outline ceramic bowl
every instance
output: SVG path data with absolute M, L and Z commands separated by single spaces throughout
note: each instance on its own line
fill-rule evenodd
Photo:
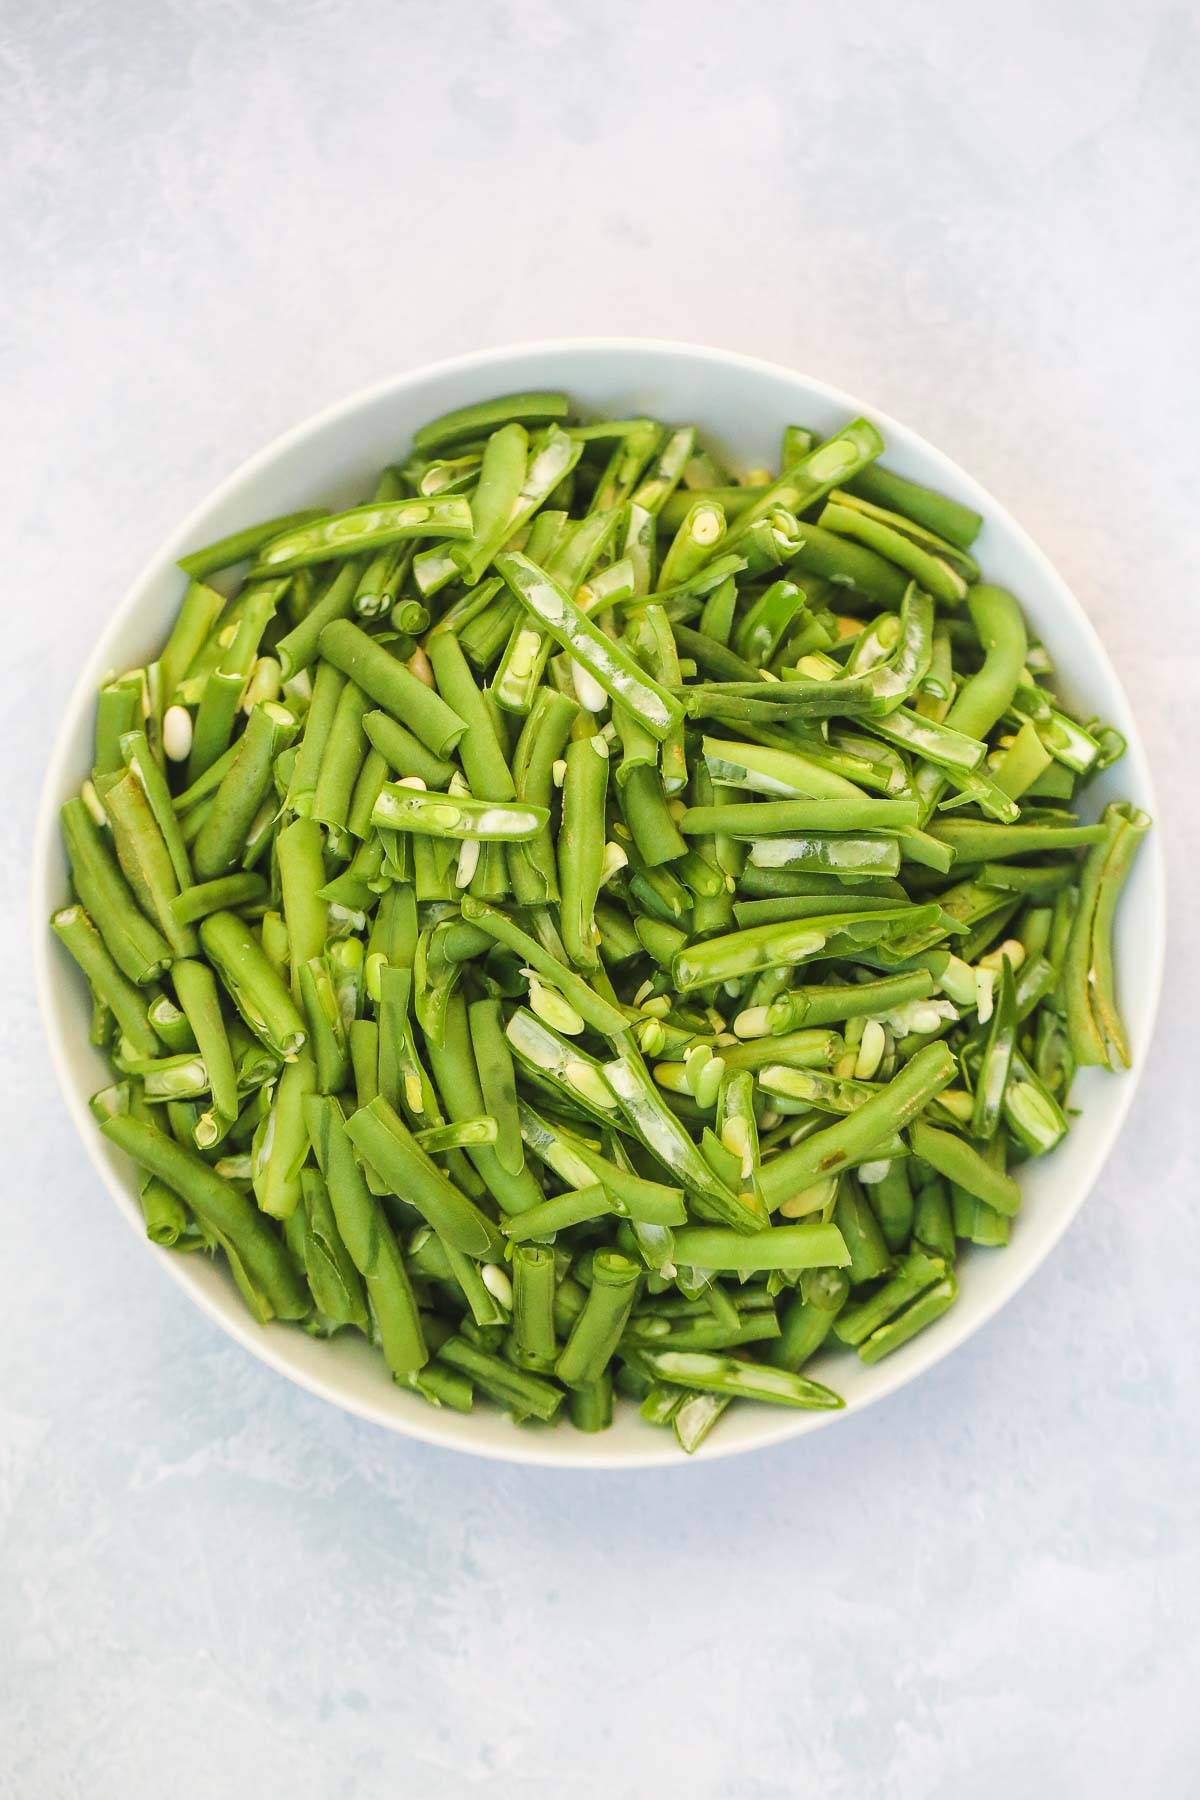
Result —
M 223 1267 L 202 1256 L 182 1256 L 146 1243 L 129 1163 L 102 1140 L 87 1109 L 87 1096 L 107 1080 L 106 1063 L 88 1043 L 89 1007 L 81 979 L 44 925 L 66 893 L 66 865 L 57 830 L 56 809 L 89 772 L 96 687 L 108 673 L 151 660 L 168 632 L 184 586 L 175 558 L 248 523 L 315 504 L 354 504 L 381 466 L 404 454 L 414 428 L 438 414 L 489 395 L 538 388 L 565 388 L 585 414 L 695 421 L 737 467 L 773 464 L 784 425 L 798 421 L 827 433 L 863 413 L 882 429 L 888 466 L 974 506 L 986 520 L 975 549 L 986 578 L 1011 588 L 1055 660 L 1067 698 L 1116 726 L 1128 739 L 1128 754 L 1086 791 L 1089 815 L 1115 796 L 1155 811 L 1145 752 L 1118 678 L 1081 605 L 1020 525 L 956 463 L 879 408 L 796 371 L 733 353 L 667 342 L 587 339 L 488 350 L 395 376 L 328 409 L 277 439 L 225 480 L 155 552 L 90 654 L 66 712 L 47 775 L 34 852 L 35 945 L 41 1004 L 62 1090 L 98 1179 L 152 1256 L 218 1325 L 264 1363 L 332 1403 L 401 1434 L 480 1456 L 516 1462 L 595 1469 L 688 1463 L 670 1434 L 644 1424 L 628 1403 L 605 1434 L 519 1428 L 487 1405 L 466 1416 L 434 1409 L 390 1382 L 381 1358 L 360 1337 L 321 1342 L 288 1325 L 257 1326 Z M 1021 1170 L 1025 1204 L 1007 1249 L 964 1254 L 957 1304 L 934 1326 L 874 1368 L 845 1355 L 820 1357 L 809 1368 L 846 1396 L 842 1413 L 807 1413 L 750 1405 L 732 1408 L 698 1453 L 697 1461 L 737 1454 L 835 1424 L 899 1388 L 950 1353 L 1009 1301 L 1054 1247 L 1088 1194 L 1121 1129 L 1145 1061 L 1162 978 L 1165 882 L 1161 853 L 1151 833 L 1121 902 L 1116 961 L 1135 1068 L 1121 1077 L 1086 1069 L 1072 1092 L 1081 1114 L 1061 1148 Z

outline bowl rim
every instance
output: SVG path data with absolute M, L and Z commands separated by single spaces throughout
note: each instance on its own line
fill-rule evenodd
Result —
M 1034 1261 L 963 1315 L 954 1308 L 926 1340 L 923 1351 L 884 1365 L 871 1392 L 853 1398 L 838 1411 L 810 1413 L 763 1409 L 761 1428 L 752 1442 L 723 1442 L 718 1434 L 691 1458 L 650 1432 L 644 1452 L 605 1451 L 592 1439 L 585 1455 L 555 1432 L 556 1450 L 545 1436 L 513 1431 L 511 1445 L 483 1439 L 473 1443 L 445 1425 L 437 1408 L 414 1409 L 411 1419 L 343 1391 L 338 1380 L 301 1371 L 249 1315 L 228 1317 L 206 1290 L 193 1281 L 186 1258 L 149 1242 L 135 1200 L 106 1157 L 84 1096 L 78 1092 L 56 1025 L 51 990 L 54 979 L 47 920 L 58 901 L 50 892 L 50 872 L 58 845 L 58 814 L 74 728 L 103 674 L 105 646 L 141 603 L 142 594 L 183 551 L 205 518 L 259 472 L 339 420 L 435 378 L 496 372 L 516 357 L 657 354 L 802 384 L 822 401 L 870 419 L 898 446 L 916 448 L 948 482 L 952 492 L 998 524 L 1036 566 L 1058 607 L 1073 618 L 1125 706 L 1128 755 L 1148 809 L 1159 818 L 1151 764 L 1123 684 L 1091 619 L 1053 563 L 1003 503 L 944 451 L 885 410 L 798 368 L 726 348 L 658 337 L 588 335 L 513 341 L 438 359 L 380 379 L 303 418 L 247 457 L 200 500 L 145 560 L 89 649 L 62 713 L 42 782 L 32 844 L 31 910 L 35 988 L 43 1027 L 61 1094 L 89 1159 L 129 1226 L 196 1306 L 254 1357 L 320 1399 L 398 1435 L 491 1461 L 557 1469 L 595 1470 L 681 1468 L 762 1450 L 860 1413 L 926 1373 L 996 1316 L 1043 1265 L 1083 1206 L 1115 1145 L 1137 1092 L 1147 1059 L 1145 1053 L 1115 1084 L 1105 1123 L 1107 1142 L 1100 1161 L 1057 1214 Z M 1167 888 L 1161 832 L 1152 832 L 1142 852 L 1153 863 L 1148 1042 L 1157 1024 L 1165 969 Z

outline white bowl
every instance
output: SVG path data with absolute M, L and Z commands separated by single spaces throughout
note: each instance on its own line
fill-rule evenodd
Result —
M 973 505 L 986 519 L 976 548 L 986 578 L 1011 587 L 1062 671 L 1067 697 L 1114 724 L 1128 738 L 1128 754 L 1088 790 L 1089 811 L 1118 796 L 1155 812 L 1147 761 L 1126 697 L 1086 614 L 1054 569 L 1005 509 L 943 454 L 871 405 L 794 371 L 728 352 L 665 342 L 614 339 L 553 342 L 479 352 L 397 377 L 356 395 L 286 434 L 241 467 L 201 504 L 148 562 L 88 660 L 67 710 L 46 779 L 35 844 L 33 886 L 37 980 L 51 1048 L 67 1104 L 94 1166 L 126 1220 L 146 1243 L 128 1162 L 101 1138 L 87 1109 L 87 1096 L 107 1080 L 106 1063 L 88 1041 L 89 1010 L 82 981 L 44 924 L 65 895 L 67 870 L 57 828 L 57 808 L 89 770 L 96 688 L 107 673 L 150 661 L 165 637 L 184 589 L 175 558 L 250 522 L 318 503 L 355 503 L 381 466 L 405 452 L 412 431 L 429 418 L 491 394 L 561 387 L 587 412 L 610 416 L 644 412 L 669 421 L 695 421 L 740 467 L 773 463 L 783 426 L 799 422 L 828 432 L 863 413 L 883 430 L 888 466 Z M 957 1303 L 938 1323 L 875 1368 L 844 1355 L 819 1358 L 811 1368 L 846 1396 L 844 1413 L 806 1413 L 749 1405 L 731 1409 L 697 1456 L 710 1459 L 776 1443 L 848 1416 L 901 1386 L 951 1352 L 1013 1296 L 1051 1250 L 1081 1205 L 1115 1141 L 1144 1067 L 1161 985 L 1165 937 L 1165 877 L 1160 845 L 1151 833 L 1122 900 L 1117 929 L 1119 987 L 1135 1060 L 1129 1075 L 1084 1070 L 1072 1095 L 1082 1112 L 1063 1147 L 1021 1171 L 1024 1207 L 1006 1250 L 966 1252 Z M 312 1392 L 396 1432 L 489 1458 L 534 1464 L 607 1468 L 686 1463 L 670 1434 L 643 1424 L 627 1403 L 605 1434 L 519 1428 L 485 1405 L 469 1416 L 434 1409 L 389 1382 L 381 1357 L 360 1340 L 315 1341 L 293 1326 L 254 1324 L 222 1266 L 147 1245 L 162 1266 L 214 1320 L 257 1357 Z

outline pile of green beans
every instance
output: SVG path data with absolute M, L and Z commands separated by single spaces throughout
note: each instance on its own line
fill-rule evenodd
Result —
M 108 681 L 99 695 L 93 774 L 61 810 L 72 892 L 51 923 L 91 988 L 92 1036 L 114 1073 L 92 1102 L 102 1133 L 135 1162 L 148 1235 L 174 1249 L 220 1251 L 255 1318 L 365 1334 L 394 1378 L 433 1405 L 469 1411 L 478 1395 L 525 1421 L 605 1429 L 618 1391 L 693 1451 L 733 1400 L 836 1409 L 839 1394 L 804 1371 L 820 1350 L 879 1361 L 952 1306 L 963 1247 L 1005 1245 L 1021 1207 L 1018 1167 L 1062 1140 L 1075 1068 L 1129 1063 L 1111 957 L 1115 905 L 1149 819 L 1123 803 L 1084 824 L 1075 802 L 1124 747 L 1117 733 L 1070 711 L 1013 595 L 983 581 L 971 549 L 983 521 L 963 505 L 886 470 L 880 433 L 860 418 L 825 440 L 800 425 L 784 432 L 779 473 L 734 474 L 693 429 L 637 418 L 575 423 L 567 395 L 538 392 L 494 399 L 431 422 L 358 508 L 268 520 L 183 558 L 188 587 L 158 660 Z

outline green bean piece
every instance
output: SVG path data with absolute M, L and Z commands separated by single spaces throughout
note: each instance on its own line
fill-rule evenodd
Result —
M 613 1418 L 613 1383 L 611 1373 L 606 1370 L 603 1375 L 590 1384 L 573 1388 L 569 1397 L 569 1414 L 573 1427 L 584 1432 L 595 1432 L 607 1429 L 611 1426 Z
M 743 788 L 772 797 L 819 799 L 863 799 L 862 790 L 841 776 L 828 770 L 799 750 L 786 750 L 750 743 L 736 742 L 705 736 L 701 746 L 711 781 L 727 787 Z
M 628 651 L 610 639 L 582 612 L 565 588 L 520 553 L 506 553 L 496 558 L 496 566 L 515 596 L 556 642 L 581 664 L 605 692 L 631 709 L 661 742 L 684 717 L 680 703 L 643 672 Z
M 762 492 L 740 516 L 727 538 L 728 545 L 738 542 L 756 521 L 764 517 L 775 507 L 783 507 L 796 514 L 810 506 L 837 484 L 846 482 L 880 454 L 883 444 L 878 432 L 865 419 L 858 419 L 829 439 L 810 450 Z
M 518 1175 L 525 1165 L 512 1058 L 504 1031 L 499 1002 L 491 996 L 471 1003 L 468 1009 L 472 1047 L 486 1112 L 496 1125 L 495 1154 L 501 1167 L 511 1175 Z
M 704 566 L 720 547 L 726 534 L 726 512 L 720 502 L 707 499 L 693 499 L 689 496 L 689 503 L 678 521 L 673 539 L 664 556 L 659 573 L 657 591 L 661 593 L 685 583 Z
M 383 646 L 347 620 L 341 618 L 326 626 L 320 636 L 320 652 L 399 722 L 409 727 L 432 754 L 444 759 L 466 731 L 466 722 Z
M 711 643 L 714 648 L 727 647 L 732 634 L 738 598 L 737 582 L 734 575 L 730 574 L 719 582 L 706 597 L 700 618 L 697 636 L 707 644 Z
M 82 907 L 73 905 L 57 910 L 51 920 L 52 928 L 84 973 L 97 1000 L 110 1010 L 123 1036 L 141 1057 L 156 1057 L 162 1048 L 159 1035 L 147 1014 L 145 994 L 122 971 L 94 924 Z
M 739 1315 L 734 1307 L 731 1323 L 715 1318 L 698 1318 L 669 1324 L 665 1319 L 654 1318 L 641 1322 L 634 1320 L 622 1340 L 621 1350 L 636 1352 L 644 1347 L 656 1350 L 711 1351 L 734 1349 L 749 1343 L 764 1344 L 777 1339 L 780 1334 L 780 1326 L 773 1310 L 765 1309 Z M 712 1300 L 723 1291 L 714 1286 L 708 1289 L 707 1297 Z
M 806 1298 L 801 1292 L 794 1293 L 786 1303 L 780 1322 L 780 1335 L 764 1351 L 766 1362 L 795 1374 L 815 1355 L 828 1337 L 849 1294 L 849 1279 L 842 1270 L 821 1270 L 821 1275 L 828 1277 L 828 1291 L 819 1301 Z
M 130 769 L 107 783 L 103 800 L 111 822 L 118 862 L 143 912 L 158 924 L 174 956 L 186 956 L 195 953 L 197 937 L 189 925 L 181 925 L 170 908 L 180 889 L 168 845 L 154 818 L 144 788 Z
M 689 1226 L 675 1231 L 675 1253 L 678 1261 L 700 1267 L 746 1273 L 778 1268 L 839 1267 L 850 1261 L 841 1232 L 833 1225 L 804 1223 L 773 1227 L 747 1235 L 721 1227 Z
M 820 954 L 831 940 L 852 940 L 856 944 L 875 942 L 919 925 L 924 917 L 932 918 L 934 909 L 896 906 L 864 911 L 820 914 L 814 917 L 753 927 L 685 947 L 674 959 L 673 977 L 676 988 L 681 993 L 750 974 L 763 969 L 791 966 Z
M 916 823 L 918 811 L 915 801 L 866 798 L 810 798 L 791 800 L 763 800 L 742 804 L 687 808 L 679 825 L 684 835 L 704 835 L 719 830 L 733 836 L 751 839 L 813 831 L 901 831 Z
M 325 517 L 324 509 L 317 508 L 298 511 L 244 529 L 179 559 L 178 566 L 192 577 L 194 587 L 207 575 L 232 566 L 253 556 L 258 549 L 284 533 L 310 524 Z
M 287 930 L 293 998 L 300 999 L 300 967 L 324 952 L 328 930 L 328 904 L 320 895 L 325 879 L 321 829 L 313 819 L 300 817 L 277 834 L 276 845 L 283 914 Z
M 103 838 L 82 799 L 73 796 L 60 808 L 60 820 L 76 893 L 122 973 L 141 987 L 154 980 L 171 961 L 172 951 L 167 939 L 140 909 L 111 849 Z
M 180 1006 L 184 1012 L 207 1071 L 214 1105 L 219 1113 L 230 1119 L 236 1118 L 238 1111 L 238 1080 L 225 1024 L 221 1013 L 219 992 L 213 972 L 206 964 L 190 959 L 179 959 L 172 965 L 171 977 Z
M 1014 1050 L 1010 1077 L 1003 1096 L 1003 1119 L 1008 1132 L 1031 1156 L 1044 1155 L 1057 1146 L 1066 1135 L 1069 1127 L 1066 1115 L 1052 1093 L 1018 1048 Z
M 947 819 L 932 822 L 928 829 L 930 834 L 954 850 L 957 865 L 982 861 L 996 862 L 1037 853 L 1096 845 L 1105 839 L 1105 826 L 1022 824 L 1005 825 L 984 821 Z
M 830 581 L 838 589 L 886 607 L 899 607 L 908 584 L 908 574 L 894 563 L 862 543 L 806 521 L 801 542 L 791 563 L 793 569 Z
M 198 1050 L 195 1037 L 184 1013 L 166 993 L 157 995 L 145 1009 L 143 1023 L 148 1022 L 171 1054 Z M 156 1051 L 152 1050 L 147 1053 L 153 1055 Z
M 293 1217 L 301 1199 L 301 1169 L 308 1155 L 310 1142 L 304 1109 L 307 1097 L 316 1091 L 315 1061 L 305 1049 L 281 1071 L 269 1104 L 255 1120 L 251 1144 L 251 1179 L 260 1210 L 285 1221 Z
M 162 1247 L 185 1251 L 216 1247 L 216 1239 L 210 1230 L 199 1226 L 178 1196 L 156 1177 L 150 1176 L 141 1181 L 139 1200 L 149 1240 Z
M 971 1136 L 983 1141 L 991 1140 L 999 1126 L 1016 1043 L 1017 1023 L 1016 985 L 1010 959 L 1006 954 L 1001 959 L 1000 985 L 978 1071 L 971 1125 Z
M 865 1192 L 888 1249 L 893 1255 L 904 1249 L 914 1231 L 915 1203 L 906 1160 L 898 1158 L 891 1161 L 881 1179 L 872 1182 Z
M 336 1100 L 313 1095 L 304 1102 L 305 1119 L 321 1174 L 327 1184 L 337 1228 L 356 1269 L 363 1278 L 385 1358 L 394 1376 L 405 1376 L 424 1367 L 429 1357 L 417 1304 L 404 1259 L 379 1199 L 371 1194 L 353 1154 L 350 1129 Z
M 1001 1168 L 994 1168 L 968 1141 L 918 1118 L 910 1127 L 910 1141 L 914 1153 L 957 1186 L 1007 1216 L 1014 1216 L 1020 1207 L 1021 1197 L 1019 1185 Z
M 1085 863 L 1062 966 L 1062 977 L 1069 1042 L 1076 1063 L 1128 1067 L 1131 1059 L 1126 1033 L 1116 1004 L 1112 952 L 1112 930 L 1116 905 L 1141 840 L 1151 824 L 1148 816 L 1129 805 L 1112 804 L 1105 810 L 1101 837 L 1093 846 Z
M 143 730 L 134 730 L 123 735 L 120 740 L 120 749 L 123 762 L 141 786 L 155 823 L 167 848 L 178 886 L 182 889 L 191 885 L 193 880 L 191 863 L 178 821 L 167 780 L 161 765 L 155 758 Z
M 840 1409 L 845 1402 L 833 1391 L 803 1376 L 782 1368 L 709 1353 L 667 1350 L 641 1352 L 642 1361 L 658 1379 L 707 1392 L 725 1394 L 732 1398 L 742 1397 L 793 1407 L 824 1410 Z
M 347 680 L 340 692 L 313 793 L 310 817 L 321 824 L 339 830 L 346 829 L 354 787 L 367 751 L 367 742 L 363 720 L 369 708 L 368 698 L 353 680 Z
M 852 1288 L 873 1280 L 888 1270 L 891 1260 L 886 1241 L 875 1214 L 858 1181 L 849 1173 L 840 1178 L 833 1213 L 833 1224 L 843 1237 L 848 1254 L 847 1271 Z
M 346 1129 L 357 1150 L 389 1185 L 389 1190 L 412 1202 L 448 1245 L 480 1260 L 494 1259 L 502 1253 L 503 1241 L 492 1223 L 467 1196 L 460 1192 L 415 1142 L 404 1123 L 380 1095 L 348 1120 Z
M 863 469 L 846 484 L 850 492 L 862 499 L 901 514 L 918 525 L 947 539 L 961 550 L 969 550 L 982 527 L 982 516 L 949 497 L 900 476 L 876 462 Z
M 859 1358 L 870 1365 L 879 1361 L 944 1314 L 956 1297 L 957 1285 L 953 1274 L 947 1274 L 941 1281 L 929 1288 L 897 1316 L 878 1328 L 859 1347 Z
M 997 785 L 1012 798 L 1019 798 L 1026 794 L 1052 765 L 1053 760 L 1032 721 L 1027 720 L 1022 723 L 1011 744 L 995 759 L 994 778 Z
M 943 1178 L 931 1172 L 918 1188 L 915 1198 L 912 1225 L 912 1243 L 939 1258 L 952 1267 L 956 1256 L 956 1243 L 949 1187 Z
M 524 1367 L 544 1373 L 552 1372 L 558 1355 L 554 1318 L 554 1300 L 556 1281 L 555 1257 L 552 1249 L 537 1243 L 519 1242 L 514 1247 L 512 1265 L 514 1298 L 513 1311 L 513 1332 L 514 1346 L 518 1359 Z
M 946 1276 L 946 1264 L 941 1260 L 916 1249 L 901 1261 L 890 1278 L 865 1299 L 852 1302 L 839 1313 L 834 1326 L 835 1333 L 843 1343 L 858 1348 L 879 1329 Z
M 352 1021 L 348 1034 L 354 1088 L 357 1106 L 365 1106 L 379 1092 L 379 1046 L 380 1024 L 375 1020 L 360 1018 Z
M 193 784 L 230 746 L 236 716 L 265 630 L 273 617 L 286 586 L 286 581 L 268 581 L 246 587 L 237 604 L 243 609 L 236 625 L 225 628 L 233 633 L 231 641 L 204 682 L 194 724 L 191 749 L 187 764 L 187 780 Z
M 857 505 L 840 504 L 835 498 L 824 506 L 818 522 L 822 529 L 856 539 L 905 570 L 927 593 L 944 602 L 959 602 L 967 593 L 967 582 L 957 568 L 942 557 L 932 554 L 901 531 L 895 529 Z
M 192 859 L 197 877 L 209 881 L 231 872 L 240 857 L 250 827 L 272 787 L 274 757 L 289 743 L 296 725 L 292 714 L 285 708 L 269 701 L 251 708 L 245 729 L 238 743 L 238 753 L 217 788 L 213 807 L 195 843 Z
M 393 772 L 399 777 L 419 777 L 431 789 L 445 789 L 454 773 L 454 764 L 432 755 L 419 740 L 383 711 L 368 711 L 362 721 L 368 740 Z
M 183 890 L 170 902 L 171 912 L 179 924 L 197 923 L 212 912 L 259 906 L 269 898 L 269 889 L 262 876 L 254 873 L 241 873 L 194 885 Z
M 319 1170 L 309 1167 L 301 1171 L 301 1181 L 305 1222 L 304 1257 L 306 1276 L 318 1310 L 334 1326 L 352 1325 L 365 1332 L 369 1327 L 366 1297 L 361 1278 L 341 1235 L 327 1185 Z
M 638 1265 L 618 1251 L 599 1250 L 592 1263 L 592 1282 L 587 1299 L 557 1360 L 555 1371 L 560 1381 L 570 1388 L 585 1387 L 603 1376 L 620 1340 L 637 1296 L 640 1277 Z
M 701 1217 L 712 1219 L 749 1235 L 768 1223 L 761 1200 L 754 1194 L 735 1194 L 712 1170 L 684 1127 L 667 1107 L 637 1051 L 627 1039 L 619 1044 L 619 1057 L 604 1066 L 604 1075 L 628 1122 L 643 1144 L 678 1180 L 687 1193 L 691 1210 Z
M 871 682 L 865 677 L 824 680 L 809 679 L 766 682 L 733 679 L 693 684 L 684 689 L 687 711 L 693 718 L 770 727 L 789 720 L 813 720 L 840 715 L 860 717 L 872 713 L 874 695 Z
M 312 695 L 287 789 L 287 804 L 291 810 L 304 817 L 311 816 L 313 802 L 342 693 L 346 683 L 344 675 L 329 662 L 321 662 L 312 685 Z
M 1010 1216 L 994 1207 L 955 1182 L 950 1182 L 950 1191 L 953 1222 L 956 1238 L 965 1239 L 981 1247 L 994 1248 L 1007 1246 L 1010 1235 Z
M 303 1046 L 306 1036 L 304 1021 L 285 987 L 245 922 L 232 912 L 220 911 L 207 915 L 199 925 L 200 943 L 245 1022 L 264 1045 L 282 1061 L 289 1060 Z
M 478 799 L 505 802 L 516 798 L 516 787 L 490 714 L 470 672 L 456 636 L 448 633 L 430 638 L 428 652 L 440 692 L 446 701 L 465 722 L 466 728 L 457 745 L 457 753 L 473 795 Z
M 980 584 L 968 594 L 968 607 L 984 651 L 984 666 L 964 683 L 945 721 L 950 728 L 976 738 L 984 738 L 1011 705 L 1026 660 L 1027 634 L 1018 603 L 1006 589 Z
M 328 956 L 317 956 L 299 965 L 298 972 L 301 1002 L 307 1031 L 307 1042 L 317 1069 L 317 1093 L 338 1094 L 347 1083 L 350 1071 L 349 1047 L 344 1022 L 335 989 Z
M 548 822 L 548 810 L 518 802 L 504 803 L 428 792 L 400 784 L 384 782 L 371 815 L 374 826 L 436 839 L 489 841 L 495 843 L 518 843 L 532 840 Z
M 567 1230 L 573 1225 L 613 1215 L 616 1211 L 604 1187 L 598 1183 L 569 1191 L 543 1201 L 517 1216 L 504 1221 L 501 1228 L 510 1242 L 519 1245 L 534 1240 L 552 1237 L 560 1230 Z
M 471 499 L 472 534 L 467 541 L 449 546 L 451 556 L 469 586 L 477 584 L 495 553 L 502 548 L 515 525 L 513 521 L 525 477 L 529 450 L 529 438 L 525 427 L 517 422 L 509 422 L 492 433 L 485 444 L 479 474 Z
M 520 1369 L 479 1347 L 463 1336 L 449 1338 L 439 1349 L 439 1359 L 468 1376 L 488 1396 L 509 1410 L 519 1422 L 532 1416 L 549 1423 L 561 1405 L 563 1396 L 561 1390 L 542 1377 Z
M 762 1022 L 770 1033 L 779 1037 L 801 1026 L 812 1028 L 856 1018 L 887 1014 L 891 1010 L 925 999 L 934 992 L 934 977 L 925 969 L 855 984 L 826 984 L 791 989 L 768 1006 Z M 758 1025 L 757 1018 L 742 1027 L 741 1015 L 735 1026 L 740 1035 L 752 1035 L 750 1024 Z
M 289 572 L 308 564 L 347 557 L 412 537 L 469 538 L 472 528 L 471 506 L 461 495 L 376 502 L 292 527 L 261 545 L 249 579 Z
M 688 1397 L 685 1390 L 671 1384 L 658 1383 L 648 1386 L 641 1400 L 640 1415 L 648 1423 L 659 1425 L 671 1424 L 673 1419 Z M 625 1362 L 618 1371 L 618 1381 L 633 1365 Z
M 423 454 L 445 451 L 450 445 L 459 445 L 515 422 L 527 426 L 545 424 L 564 419 L 570 415 L 570 402 L 562 392 L 538 391 L 512 395 L 455 409 L 419 429 L 414 435 L 414 449 Z
M 158 658 L 160 699 L 164 712 L 174 701 L 181 682 L 215 627 L 226 605 L 225 596 L 194 577 L 189 584 L 170 634 Z
M 395 1109 L 403 1113 L 413 1130 L 439 1126 L 443 1120 L 436 1093 L 417 1052 L 409 1017 L 414 972 L 408 967 L 385 965 L 379 973 L 378 1023 L 379 1033 L 377 1091 Z
M 561 830 L 557 849 L 557 868 L 560 903 L 560 926 L 565 950 L 574 966 L 590 974 L 600 967 L 594 919 L 595 907 L 602 879 L 605 845 L 605 804 L 608 780 L 608 752 L 604 739 L 596 734 L 575 739 L 567 745 Z
M 642 860 L 650 869 L 685 856 L 688 848 L 669 808 L 661 778 L 656 768 L 643 765 L 630 768 L 618 785 L 621 812 Z
M 759 668 L 769 663 L 795 619 L 806 611 L 806 598 L 803 588 L 789 580 L 781 579 L 770 584 L 751 605 L 741 619 L 735 632 L 733 647 L 738 654 Z
M 784 1200 L 821 1178 L 864 1159 L 914 1120 L 927 1103 L 951 1083 L 958 1069 L 955 1057 L 946 1045 L 936 1041 L 919 1050 L 888 1084 L 856 1111 L 765 1163 L 760 1177 L 764 1200 L 770 1210 L 777 1210 Z
M 518 798 L 525 803 L 544 807 L 548 812 L 553 790 L 553 769 L 567 742 L 578 708 L 573 700 L 562 694 L 539 688 L 513 754 L 513 772 Z M 540 905 L 559 899 L 555 853 L 548 824 L 527 844 L 513 846 L 508 853 L 508 864 L 515 897 L 523 905 Z

